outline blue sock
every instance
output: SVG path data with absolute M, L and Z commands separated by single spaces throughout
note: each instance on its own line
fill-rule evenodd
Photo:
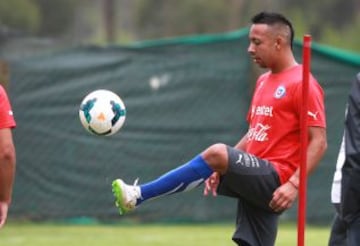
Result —
M 204 160 L 200 155 L 199 155 L 187 163 L 163 175 L 157 179 L 151 182 L 141 185 L 140 184 L 141 198 L 137 202 L 137 206 L 144 201 L 153 198 L 160 196 L 167 195 L 179 192 L 186 191 L 196 187 L 205 181 L 213 172 L 213 171 Z

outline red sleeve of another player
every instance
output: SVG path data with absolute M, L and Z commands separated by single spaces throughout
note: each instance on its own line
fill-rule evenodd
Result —
M 0 88 L 0 129 L 5 128 L 11 128 L 15 127 L 16 124 L 14 119 L 13 114 L 8 97 L 3 87 L 1 85 Z

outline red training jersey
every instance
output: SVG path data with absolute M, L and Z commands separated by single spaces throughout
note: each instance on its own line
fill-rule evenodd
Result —
M 276 75 L 268 72 L 260 76 L 257 81 L 247 118 L 249 125 L 249 129 L 247 135 L 246 151 L 262 159 L 268 160 L 274 166 L 278 173 L 282 184 L 286 182 L 299 166 L 300 158 L 300 116 L 302 100 L 302 65 L 297 65 Z M 314 77 L 310 76 L 309 87 L 308 110 L 308 126 L 326 127 L 324 100 L 324 94 L 322 89 Z
M 15 120 L 13 114 L 9 100 L 7 95 L 3 87 L 0 84 L 0 129 L 7 128 L 12 128 L 16 126 Z

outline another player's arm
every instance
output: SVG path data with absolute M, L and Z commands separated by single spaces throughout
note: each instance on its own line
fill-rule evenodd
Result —
M 317 167 L 327 148 L 327 144 L 326 129 L 321 127 L 309 127 L 309 131 L 308 132 L 309 136 L 308 140 L 307 157 L 306 174 L 309 175 Z M 296 187 L 299 187 L 299 179 L 300 173 L 298 168 L 294 174 L 290 177 L 289 182 Z
M 12 134 L 11 129 L 6 128 L 4 129 L 0 129 L 0 229 L 4 225 L 6 220 L 8 208 L 11 201 L 12 189 L 14 180 L 15 172 L 15 149 L 12 138 Z

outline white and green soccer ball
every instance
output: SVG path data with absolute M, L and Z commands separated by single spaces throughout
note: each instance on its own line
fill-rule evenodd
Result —
M 84 128 L 89 132 L 96 135 L 101 136 L 109 136 L 114 134 L 120 130 L 123 125 L 125 121 L 126 116 L 126 112 L 125 105 L 123 101 L 118 95 L 113 92 L 109 90 L 100 89 L 91 92 L 83 99 L 80 106 L 79 113 L 80 120 Z

